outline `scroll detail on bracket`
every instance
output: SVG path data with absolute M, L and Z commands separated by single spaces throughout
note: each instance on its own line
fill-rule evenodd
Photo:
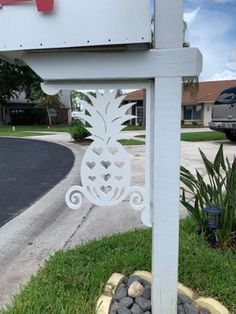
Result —
M 95 97 L 87 93 L 90 102 L 81 101 L 85 112 L 83 119 L 91 126 L 86 129 L 92 134 L 88 138 L 93 141 L 88 148 L 83 158 L 81 165 L 81 178 L 82 186 L 72 186 L 67 192 L 65 198 L 67 205 L 73 209 L 77 209 L 81 207 L 83 199 L 83 195 L 92 203 L 99 206 L 112 206 L 122 202 L 131 193 L 130 202 L 132 208 L 143 211 L 145 207 L 145 192 L 142 187 L 130 186 L 131 176 L 131 168 L 129 158 L 127 153 L 123 147 L 118 141 L 120 138 L 120 132 L 124 127 L 123 123 L 135 117 L 126 113 L 135 103 L 120 105 L 125 96 L 116 97 L 117 91 L 113 91 L 105 90 L 104 94 L 97 92 Z

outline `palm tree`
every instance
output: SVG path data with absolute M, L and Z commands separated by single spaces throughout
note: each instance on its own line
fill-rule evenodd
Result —
M 41 88 L 40 83 L 38 80 L 33 86 L 31 93 L 31 99 L 37 101 L 44 106 L 45 109 L 47 114 L 48 122 L 49 126 L 53 125 L 52 124 L 51 115 L 50 117 L 49 108 L 52 107 L 53 107 L 60 104 L 60 95 L 59 93 L 55 95 L 49 95 L 45 94 Z

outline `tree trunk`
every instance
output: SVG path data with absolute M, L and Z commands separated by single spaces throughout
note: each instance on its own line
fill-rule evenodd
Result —
M 4 123 L 3 110 L 3 108 L 0 102 L 0 125 L 3 125 Z
M 46 111 L 47 113 L 49 126 L 51 126 L 52 125 L 51 118 L 48 108 L 48 105 L 45 105 Z

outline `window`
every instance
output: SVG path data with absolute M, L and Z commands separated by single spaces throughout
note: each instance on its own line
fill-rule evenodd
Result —
M 198 105 L 196 106 L 190 105 L 192 106 L 185 106 L 184 109 L 184 120 L 201 120 L 202 118 L 202 105 Z
M 143 118 L 144 120 L 143 113 L 143 107 L 136 107 L 136 125 L 142 125 L 143 123 Z

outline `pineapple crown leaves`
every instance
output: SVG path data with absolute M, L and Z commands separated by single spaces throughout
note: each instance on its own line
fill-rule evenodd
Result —
M 84 114 L 83 119 L 91 126 L 86 129 L 92 134 L 88 138 L 95 140 L 99 139 L 108 142 L 112 139 L 119 140 L 120 131 L 125 127 L 123 123 L 135 117 L 136 116 L 124 114 L 135 104 L 131 103 L 120 106 L 122 101 L 125 97 L 124 95 L 116 98 L 116 91 L 111 92 L 107 91 L 104 94 L 104 95 L 99 92 L 96 93 L 96 97 L 91 95 L 87 94 L 91 102 L 91 104 L 85 101 L 81 102 L 87 113 Z

